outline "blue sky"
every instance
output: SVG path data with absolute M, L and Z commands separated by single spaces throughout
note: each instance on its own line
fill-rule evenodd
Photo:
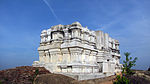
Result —
M 78 21 L 84 26 L 88 26 L 89 29 L 94 30 L 101 30 L 107 33 L 112 37 L 120 41 L 120 48 L 122 57 L 120 62 L 125 59 L 123 53 L 129 51 L 133 57 L 138 57 L 137 64 L 134 68 L 137 69 L 147 69 L 150 65 L 150 10 L 149 12 L 150 6 L 150 0 L 0 0 L 0 69 L 13 68 L 11 67 L 30 65 L 32 64 L 34 60 L 38 60 L 38 54 L 37 49 L 39 45 L 40 39 L 40 34 L 43 29 L 47 29 L 54 25 L 61 24 L 65 24 L 63 25 L 74 23 L 72 22 Z

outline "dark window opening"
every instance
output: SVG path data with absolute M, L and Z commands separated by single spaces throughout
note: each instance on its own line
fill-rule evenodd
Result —
M 72 68 L 72 66 L 67 66 L 67 68 Z

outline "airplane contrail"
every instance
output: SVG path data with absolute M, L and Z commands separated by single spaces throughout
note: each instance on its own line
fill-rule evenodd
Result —
M 48 0 L 43 0 L 44 2 L 49 8 L 52 13 L 58 22 L 59 21 L 61 23 L 63 22 L 58 18 L 50 4 L 46 1 Z

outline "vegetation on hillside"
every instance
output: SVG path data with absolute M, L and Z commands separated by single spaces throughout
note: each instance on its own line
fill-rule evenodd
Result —
M 124 65 L 123 63 L 123 71 L 121 71 L 127 75 L 132 75 L 133 73 L 134 72 L 130 69 L 137 64 L 135 64 L 135 63 L 137 59 L 137 57 L 135 57 L 132 61 L 132 57 L 128 57 L 131 55 L 129 54 L 131 53 L 127 52 L 123 54 L 126 56 L 126 60 L 123 61 Z
M 135 57 L 132 61 L 132 57 L 130 57 L 130 53 L 128 52 L 124 53 L 124 54 L 126 58 L 123 62 L 124 64 L 123 65 L 122 76 L 118 75 L 117 78 L 117 80 L 113 83 L 116 84 L 129 84 L 130 82 L 128 78 L 127 79 L 126 75 L 132 75 L 133 74 L 133 70 L 132 72 L 131 68 L 136 65 L 135 63 L 137 59 L 137 57 Z

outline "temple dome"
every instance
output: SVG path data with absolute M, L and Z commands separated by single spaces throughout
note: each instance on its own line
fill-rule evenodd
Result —
M 78 26 L 82 27 L 82 26 L 79 22 L 75 22 L 70 25 L 74 26 Z
M 42 33 L 46 33 L 47 31 L 48 30 L 43 30 Z

